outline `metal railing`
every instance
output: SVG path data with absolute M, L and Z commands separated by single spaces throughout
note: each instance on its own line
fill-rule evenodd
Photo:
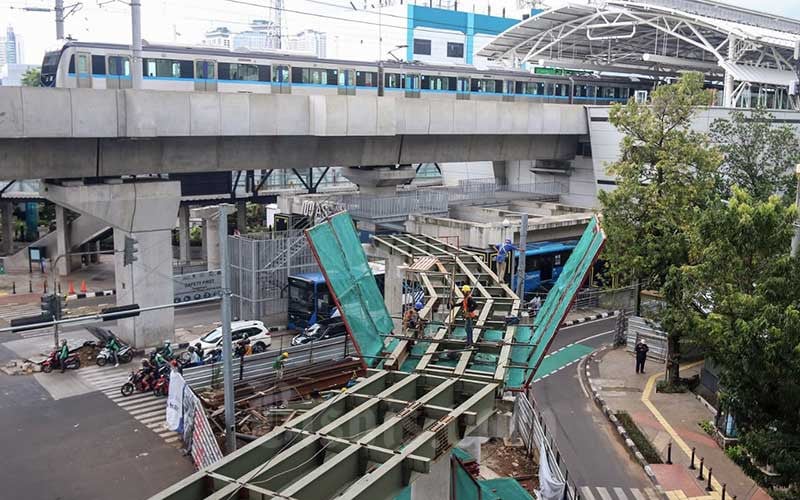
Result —
M 645 340 L 649 349 L 648 352 L 648 357 L 660 362 L 665 363 L 668 349 L 667 340 L 667 333 L 650 324 L 644 318 L 636 316 L 632 316 L 628 318 L 628 325 L 626 345 L 626 350 L 632 353 L 638 340 Z
M 458 185 L 436 190 L 446 192 L 450 203 L 482 201 L 500 198 L 505 193 L 514 193 L 525 194 L 526 199 L 542 201 L 551 200 L 557 201 L 560 194 L 564 193 L 564 188 L 560 183 L 554 182 L 519 184 L 506 184 L 498 183 L 493 177 L 484 179 L 468 179 L 460 181 Z
M 412 214 L 446 214 L 448 210 L 448 194 L 439 190 L 418 190 L 409 193 L 390 197 L 367 196 L 363 195 L 341 196 L 337 201 L 343 209 L 348 211 L 353 218 L 358 219 L 381 220 L 385 221 L 403 219 Z
M 323 361 L 340 361 L 357 352 L 350 344 L 348 336 L 340 337 L 272 351 L 252 355 L 241 358 L 237 357 L 233 358 L 232 371 L 235 383 L 251 381 L 255 379 L 268 383 L 275 378 L 273 363 L 282 352 L 287 352 L 289 356 L 285 364 L 285 369 L 289 370 L 306 367 Z M 197 391 L 222 384 L 223 375 L 221 362 L 184 369 L 183 376 L 187 383 L 193 390 Z

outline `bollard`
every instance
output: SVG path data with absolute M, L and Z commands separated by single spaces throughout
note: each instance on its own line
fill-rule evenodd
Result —
M 713 489 L 711 485 L 713 468 L 709 467 L 708 472 L 708 483 L 707 481 L 706 491 L 713 491 Z
M 696 448 L 694 447 L 692 448 L 691 459 L 689 467 L 690 470 L 694 470 L 695 468 L 694 462 L 695 460 L 695 452 Z
M 61 293 L 61 284 L 59 281 L 57 284 L 57 291 L 58 295 L 61 295 L 62 291 Z
M 12 294 L 16 294 L 16 283 L 14 282 L 12 282 Z
M 29 293 L 33 293 L 32 286 L 32 282 L 33 281 L 29 280 Z
M 700 461 L 699 472 L 699 473 L 697 477 L 698 480 L 702 480 L 704 479 L 703 472 L 704 461 L 704 457 L 701 457 Z
M 726 483 L 723 483 L 722 485 L 721 500 L 726 500 Z
M 43 280 L 42 289 L 43 287 L 43 294 L 47 294 L 48 293 L 47 286 L 47 281 L 45 280 Z
M 672 453 L 672 445 L 671 440 L 668 444 L 667 453 L 667 459 L 666 464 L 671 465 L 672 465 L 671 455 Z

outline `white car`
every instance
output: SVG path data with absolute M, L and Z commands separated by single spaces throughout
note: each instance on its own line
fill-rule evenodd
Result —
M 267 327 L 260 321 L 235 321 L 231 323 L 231 336 L 234 344 L 243 337 L 245 333 L 247 334 L 254 353 L 258 353 L 266 351 L 271 344 L 271 336 Z M 189 343 L 193 346 L 199 341 L 203 350 L 206 352 L 222 346 L 222 327 L 220 326 L 197 339 Z

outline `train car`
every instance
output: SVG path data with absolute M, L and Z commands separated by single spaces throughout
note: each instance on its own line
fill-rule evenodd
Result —
M 502 69 L 481 70 L 471 66 L 451 66 L 396 62 L 372 62 L 325 59 L 285 52 L 240 52 L 223 49 L 144 43 L 142 53 L 143 89 L 157 90 L 256 93 L 358 95 L 393 95 L 411 98 L 440 98 L 506 101 L 527 100 L 557 103 L 602 104 L 624 102 L 638 92 L 649 92 L 655 81 L 624 77 L 599 77 L 593 74 L 540 74 Z M 131 87 L 131 51 L 129 46 L 116 44 L 69 42 L 61 50 L 46 53 L 42 66 L 42 82 L 44 86 L 67 88 L 123 89 Z

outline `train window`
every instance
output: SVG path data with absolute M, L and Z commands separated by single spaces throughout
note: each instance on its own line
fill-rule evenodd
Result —
M 251 64 L 225 63 L 221 62 L 218 65 L 218 71 L 219 79 L 224 80 L 251 81 L 259 81 L 259 67 Z
M 568 94 L 568 85 L 566 84 L 556 83 L 558 84 L 554 84 L 554 91 L 553 95 L 556 96 L 567 96 Z
M 73 74 L 75 73 L 75 56 L 71 54 L 68 67 L 68 73 Z
M 421 55 L 431 55 L 431 40 L 425 39 L 418 39 L 414 38 L 413 43 L 413 53 Z
M 286 83 L 290 81 L 290 75 L 288 66 L 276 66 L 274 72 L 272 72 L 272 81 L 278 83 Z
M 292 82 L 295 83 L 309 84 L 326 85 L 335 85 L 337 78 L 337 70 L 333 70 L 313 68 L 298 68 L 292 67 Z
M 421 89 L 430 90 L 456 90 L 456 78 L 452 77 L 433 76 L 423 75 L 421 77 Z
M 92 73 L 96 75 L 105 75 L 106 71 L 105 57 L 101 55 L 92 55 Z
M 259 75 L 259 81 L 266 82 L 270 81 L 271 79 L 270 74 L 271 76 L 271 67 L 266 65 L 260 65 L 259 67 L 258 65 Z
M 469 78 L 467 78 L 461 77 L 457 79 L 457 91 L 460 92 L 469 92 L 470 90 L 470 85 Z
M 115 76 L 130 76 L 130 61 L 128 57 L 120 56 L 108 56 L 108 74 Z
M 373 72 L 356 71 L 356 85 L 366 87 L 377 87 L 377 73 Z
M 447 57 L 454 58 L 462 58 L 464 55 L 464 43 L 447 42 Z
M 384 81 L 385 79 L 384 86 L 387 88 L 403 88 L 403 79 L 404 81 L 403 75 L 390 73 L 386 73 L 384 76 Z
M 516 82 L 516 94 L 540 95 L 544 94 L 544 83 L 532 82 Z
M 192 61 L 187 61 L 181 60 L 183 61 L 179 61 L 180 75 L 181 78 L 185 78 L 194 79 L 194 70 Z
M 183 75 L 183 69 L 187 66 L 183 63 L 188 63 L 191 69 L 191 62 L 187 61 L 183 61 L 162 59 L 144 59 L 144 75 L 148 77 L 175 78 L 188 78 L 193 75 Z
M 89 59 L 86 54 L 78 54 L 77 61 L 77 73 L 82 75 L 86 75 L 90 72 L 89 63 Z
M 495 80 L 477 79 L 472 79 L 471 84 L 471 89 L 473 92 L 492 93 L 502 93 L 502 81 Z

